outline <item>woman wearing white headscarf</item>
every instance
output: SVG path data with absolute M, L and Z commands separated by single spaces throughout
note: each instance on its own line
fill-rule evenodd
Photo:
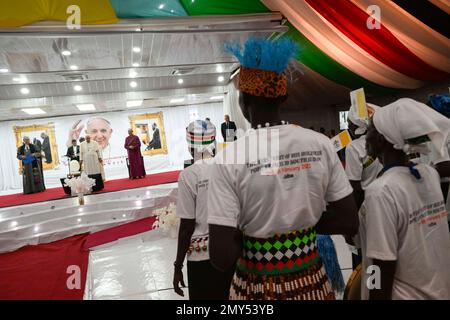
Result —
M 440 186 L 439 173 L 432 167 L 425 164 L 414 164 L 408 161 L 407 153 L 426 152 L 425 143 L 430 141 L 440 153 L 444 154 L 444 143 L 450 131 L 450 121 L 425 105 L 410 99 L 401 99 L 376 111 L 369 126 L 366 139 L 368 155 L 377 157 L 384 166 L 379 176 L 366 190 L 365 199 L 359 213 L 360 223 L 359 241 L 363 252 L 363 271 L 370 266 L 379 267 L 373 269 L 371 278 L 380 279 L 379 287 L 368 288 L 367 273 L 362 271 L 362 299 L 450 299 L 450 293 L 450 237 L 447 221 L 447 214 Z

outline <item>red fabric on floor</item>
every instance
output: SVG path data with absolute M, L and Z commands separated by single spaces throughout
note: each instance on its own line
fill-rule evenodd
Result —
M 132 180 L 128 178 L 108 181 L 105 182 L 105 188 L 101 191 L 95 194 L 137 188 L 156 185 L 168 183 L 177 182 L 180 171 L 169 171 L 171 172 L 166 172 L 148 175 L 143 179 L 138 179 Z M 46 201 L 60 199 L 70 197 L 65 194 L 62 187 L 46 189 L 44 192 L 32 194 L 24 194 L 22 193 L 0 196 L 0 207 L 4 207 L 20 205 Z
M 0 254 L 0 300 L 81 300 L 84 293 L 89 255 L 89 251 L 83 249 L 88 234 L 83 234 L 70 237 L 65 239 L 50 243 L 24 247 L 16 251 L 10 253 Z M 80 271 L 80 289 L 74 289 L 70 290 L 67 285 L 69 277 L 75 274 L 74 272 L 68 273 L 67 272 L 70 265 L 78 266 Z
M 152 216 L 125 224 L 90 234 L 87 238 L 83 248 L 87 249 L 100 245 L 118 240 L 118 239 L 131 236 L 151 230 L 154 222 L 156 221 L 156 216 Z

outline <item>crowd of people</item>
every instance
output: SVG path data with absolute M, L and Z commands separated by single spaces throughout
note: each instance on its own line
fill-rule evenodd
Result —
M 177 214 L 181 218 L 173 282 L 175 292 L 184 296 L 182 288 L 185 284 L 182 269 L 186 255 L 189 299 L 336 299 L 322 253 L 318 246 L 317 235 L 343 235 L 349 244 L 361 249 L 353 263 L 362 263 L 361 299 L 450 299 L 450 234 L 441 179 L 450 176 L 450 161 L 447 142 L 450 134 L 450 120 L 426 105 L 411 99 L 400 99 L 375 111 L 370 119 L 359 119 L 351 107 L 349 113 L 349 124 L 353 141 L 347 148 L 345 170 L 330 141 L 324 134 L 282 121 L 278 108 L 287 97 L 287 81 L 283 72 L 296 49 L 290 40 L 271 41 L 249 38 L 243 51 L 238 43 L 228 48 L 241 62 L 239 84 L 241 110 L 253 129 L 216 154 L 211 146 L 215 144 L 211 128 L 203 121 L 195 121 L 187 127 L 187 140 L 194 162 L 180 174 Z M 427 162 L 416 156 L 432 153 Z

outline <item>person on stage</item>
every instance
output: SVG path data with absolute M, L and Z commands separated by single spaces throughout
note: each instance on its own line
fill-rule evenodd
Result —
M 133 130 L 129 128 L 128 132 L 129 136 L 125 140 L 124 148 L 127 149 L 129 163 L 130 173 L 130 178 L 133 179 L 140 178 L 144 178 L 146 175 L 143 158 L 140 150 L 141 144 L 139 137 L 133 134 Z
M 98 143 L 91 139 L 90 135 L 85 135 L 85 141 L 80 144 L 80 164 L 82 167 L 82 169 L 88 176 L 91 175 L 101 174 L 103 180 L 105 179 L 104 175 L 102 155 L 101 149 Z
M 237 140 L 236 133 L 237 128 L 235 122 L 231 121 L 230 122 L 230 118 L 229 114 L 224 116 L 224 121 L 226 121 L 221 124 L 221 131 L 224 142 L 231 142 Z
M 362 299 L 407 300 L 450 299 L 450 237 L 444 200 L 440 185 L 440 176 L 436 169 L 426 164 L 414 164 L 407 159 L 409 154 L 428 152 L 426 145 L 430 141 L 441 157 L 445 156 L 446 140 L 450 132 L 450 120 L 423 104 L 408 98 L 402 98 L 380 109 L 375 112 L 369 126 L 366 139 L 367 155 L 378 158 L 383 166 L 380 176 L 368 186 L 365 192 L 365 199 L 359 213 L 360 224 L 359 233 L 355 240 L 362 247 L 363 259 L 362 270 L 366 270 L 370 266 L 376 266 L 379 286 L 369 288 L 366 284 L 372 282 L 367 278 L 372 275 L 362 271 L 361 287 Z
M 234 269 L 224 273 L 214 268 L 211 264 L 209 258 L 209 248 L 207 214 L 207 194 L 208 190 L 210 162 L 215 152 L 215 142 L 216 130 L 211 124 L 201 120 L 195 120 L 186 129 L 187 141 L 189 150 L 194 160 L 194 164 L 183 170 L 179 176 L 178 186 L 177 214 L 181 219 L 178 241 L 178 246 L 176 260 L 174 264 L 174 278 L 173 283 L 175 292 L 180 295 L 185 296 L 179 285 L 185 286 L 182 271 L 184 259 L 187 253 L 187 265 L 189 296 L 190 300 L 224 300 L 228 299 L 230 285 Z
M 45 190 L 42 162 L 41 155 L 40 153 L 34 145 L 30 143 L 30 139 L 27 135 L 23 139 L 23 145 L 18 148 L 17 154 L 17 158 L 22 161 L 22 168 L 23 190 L 23 194 L 28 194 L 40 192 Z
M 230 291 L 230 299 L 257 300 L 312 299 L 335 299 L 317 249 L 316 234 L 342 234 L 355 235 L 358 229 L 358 216 L 351 186 L 329 138 L 306 128 L 288 124 L 280 118 L 279 107 L 287 98 L 287 80 L 283 73 L 296 51 L 296 45 L 289 39 L 274 41 L 250 38 L 246 43 L 243 53 L 239 42 L 226 47 L 240 60 L 241 66 L 239 77 L 240 103 L 243 114 L 254 128 L 216 155 L 210 170 L 208 197 L 208 218 L 210 241 L 210 261 L 221 272 L 236 268 Z M 327 202 L 332 210 L 330 214 L 324 213 Z
M 79 162 L 80 160 L 80 146 L 77 145 L 77 141 L 78 140 L 74 139 L 72 141 L 72 146 L 67 149 L 66 156 L 71 160 L 69 161 L 75 160 Z

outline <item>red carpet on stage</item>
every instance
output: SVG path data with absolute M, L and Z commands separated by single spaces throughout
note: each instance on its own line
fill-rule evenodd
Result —
M 101 193 L 117 191 L 150 186 L 168 183 L 177 182 L 180 171 L 169 171 L 171 172 L 166 172 L 148 175 L 143 179 L 138 179 L 132 180 L 128 178 L 108 181 L 105 182 L 105 188 L 101 191 L 95 194 Z M 65 194 L 62 187 L 48 189 L 43 192 L 32 194 L 22 194 L 22 193 L 0 196 L 0 207 L 4 207 L 20 205 L 46 201 L 60 199 L 70 197 Z
M 156 221 L 157 216 L 152 216 L 122 225 L 114 227 L 104 230 L 93 233 L 88 236 L 84 244 L 84 248 L 87 250 L 90 248 L 97 246 L 115 241 L 119 239 L 131 236 L 152 230 L 153 223 Z
M 89 251 L 83 249 L 88 234 L 84 234 L 74 236 L 48 244 L 42 244 L 34 246 L 27 246 L 13 252 L 0 255 L 0 300 L 81 300 L 84 293 L 89 255 Z M 79 271 L 74 271 L 69 266 L 75 266 Z M 79 274 L 79 280 L 75 279 Z M 68 282 L 71 288 L 68 287 Z

